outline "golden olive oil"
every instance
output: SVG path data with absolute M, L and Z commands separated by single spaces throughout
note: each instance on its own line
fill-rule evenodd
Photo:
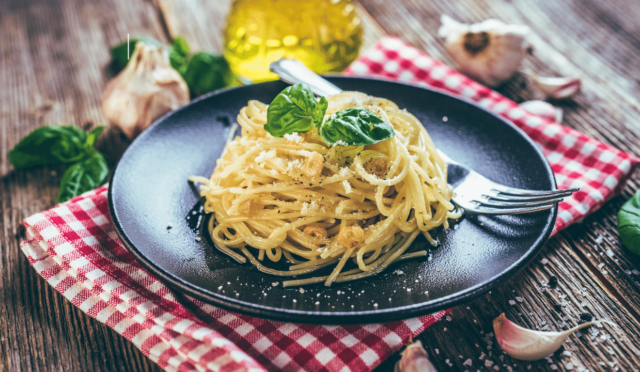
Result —
M 357 56 L 362 43 L 362 26 L 352 1 L 348 0 L 234 0 L 228 15 L 224 33 L 225 39 L 224 54 L 236 76 L 256 82 L 274 79 L 278 77 L 269 71 L 269 64 L 282 58 L 296 58 L 317 73 L 335 72 L 344 70 Z

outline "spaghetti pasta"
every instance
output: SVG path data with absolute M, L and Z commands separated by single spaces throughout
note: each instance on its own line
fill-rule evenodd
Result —
M 204 211 L 215 214 L 206 228 L 218 249 L 240 262 L 248 260 L 260 270 L 273 275 L 290 276 L 302 275 L 333 264 L 334 270 L 328 275 L 314 278 L 285 281 L 284 286 L 301 285 L 324 281 L 325 285 L 357 279 L 377 274 L 396 261 L 424 255 L 426 251 L 405 253 L 420 232 L 431 244 L 436 245 L 429 232 L 438 226 L 449 227 L 449 220 L 461 217 L 450 201 L 454 191 L 447 181 L 447 170 L 427 132 L 417 118 L 388 99 L 370 97 L 360 92 L 345 92 L 328 97 L 327 115 L 352 107 L 364 107 L 393 127 L 395 134 L 392 138 L 367 146 L 328 146 L 315 127 L 306 133 L 287 134 L 282 138 L 272 137 L 264 128 L 268 106 L 258 101 L 250 101 L 239 113 L 237 120 L 242 134 L 228 142 L 210 178 L 192 177 L 191 181 L 201 183 L 201 195 L 206 198 Z M 288 271 L 273 270 L 263 265 L 265 257 L 271 261 L 280 261 L 283 256 L 292 264 Z M 349 258 L 357 264 L 356 268 L 343 271 Z M 259 253 L 257 258 L 247 250 L 247 246 L 257 249 Z

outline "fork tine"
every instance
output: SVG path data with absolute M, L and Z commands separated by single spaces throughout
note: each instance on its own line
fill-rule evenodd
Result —
M 500 194 L 496 195 L 488 195 L 490 194 L 481 195 L 491 201 L 519 202 L 535 201 L 539 201 L 548 200 L 556 198 L 567 197 L 571 195 L 571 193 L 565 193 L 561 194 L 548 195 L 536 196 L 522 196 L 504 195 Z
M 561 196 L 559 195 L 567 196 L 571 194 L 580 190 L 579 188 L 568 189 L 562 190 L 528 190 L 506 187 L 502 188 L 494 188 L 491 190 L 501 194 L 515 196 Z
M 480 208 L 472 209 L 466 208 L 470 212 L 486 215 L 501 215 L 522 214 L 535 212 L 545 210 L 552 208 L 556 204 L 547 204 L 549 205 L 540 206 L 529 208 L 507 209 L 499 208 Z
M 519 203 L 513 203 L 509 202 L 505 203 L 495 203 L 484 201 L 474 201 L 480 206 L 495 208 L 507 209 L 535 207 L 539 206 L 552 205 L 560 202 L 564 200 L 564 198 L 557 198 L 553 199 L 549 199 L 540 201 L 536 201 Z

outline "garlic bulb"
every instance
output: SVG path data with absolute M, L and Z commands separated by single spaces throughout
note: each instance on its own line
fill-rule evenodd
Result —
M 102 108 L 104 114 L 111 124 L 120 128 L 125 135 L 131 139 L 136 136 L 156 119 L 164 114 L 189 102 L 189 90 L 186 83 L 180 75 L 169 63 L 168 53 L 160 47 L 147 45 L 142 42 L 138 42 L 127 66 L 113 79 L 107 83 L 103 97 Z
M 438 372 L 429 359 L 426 351 L 422 345 L 421 341 L 411 342 L 411 339 L 409 344 L 404 351 L 401 352 L 401 359 L 396 364 L 394 368 L 394 372 Z
M 530 113 L 538 116 L 545 119 L 558 123 L 562 123 L 563 111 L 561 108 L 553 106 L 553 105 L 545 101 L 537 100 L 533 100 L 531 101 L 526 101 L 519 104 L 520 107 Z
M 571 98 L 581 90 L 581 82 L 580 78 L 562 77 L 541 77 L 534 74 L 530 74 L 536 86 L 548 97 L 556 99 L 562 99 Z
M 493 326 L 497 342 L 505 353 L 516 359 L 530 361 L 541 359 L 548 356 L 560 348 L 569 336 L 576 331 L 601 322 L 606 322 L 615 326 L 615 324 L 604 320 L 598 321 L 587 322 L 565 331 L 561 332 L 543 332 L 527 329 L 519 326 L 507 319 L 503 313 L 493 320 Z
M 472 78 L 490 87 L 495 87 L 511 77 L 518 69 L 530 46 L 526 39 L 529 27 L 521 25 L 508 25 L 496 19 L 490 19 L 483 22 L 470 25 L 458 22 L 446 15 L 442 15 L 441 20 L 442 24 L 438 32 L 439 36 L 445 38 L 445 48 L 458 65 L 459 71 Z

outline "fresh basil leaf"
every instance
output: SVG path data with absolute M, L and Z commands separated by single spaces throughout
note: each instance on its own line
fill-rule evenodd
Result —
M 11 164 L 16 168 L 27 168 L 36 166 L 57 164 L 62 163 L 68 163 L 80 160 L 86 155 L 85 144 L 88 135 L 82 130 L 74 126 L 45 126 L 35 130 L 22 139 L 8 154 Z
M 169 55 L 170 65 L 175 69 L 179 71 L 187 61 L 187 57 L 190 52 L 190 48 L 188 44 L 184 38 L 178 35 L 173 41 Z
M 317 102 L 314 95 L 307 85 L 297 84 L 286 88 L 278 94 L 268 107 L 267 116 L 267 122 L 264 127 L 266 131 L 275 137 L 282 137 L 286 134 L 307 132 L 315 126 L 320 127 L 328 106 L 328 102 L 324 96 Z
M 191 56 L 184 66 L 177 69 L 182 75 L 186 82 L 190 90 L 192 97 L 198 96 L 222 88 L 233 85 L 237 85 L 238 81 L 234 74 L 232 73 L 228 64 L 224 57 L 207 52 L 197 52 Z
M 173 68 L 179 72 L 181 68 L 183 68 L 186 62 L 186 58 L 173 51 L 171 51 L 169 55 L 169 60 L 170 64 Z
M 167 46 L 155 39 L 150 37 L 142 37 L 138 38 L 130 39 L 128 43 L 125 41 L 111 48 L 110 52 L 116 72 L 120 71 L 126 67 L 130 56 L 133 52 L 135 50 L 135 46 L 138 41 L 141 41 L 148 45 L 155 46 L 162 46 L 166 48 Z M 127 44 L 129 44 L 129 48 L 128 49 Z
M 173 41 L 171 46 L 172 50 L 173 51 L 182 56 L 185 57 L 190 53 L 190 48 L 186 40 L 181 36 L 176 36 Z
M 81 160 L 83 158 L 87 155 L 87 150 L 85 144 L 87 140 L 87 133 L 81 129 L 74 126 L 63 126 L 58 128 L 60 128 L 62 135 L 59 141 L 56 141 L 51 148 L 51 152 L 53 156 L 63 163 L 70 163 Z
M 57 200 L 58 204 L 64 202 L 87 191 L 89 191 L 103 184 L 107 181 L 109 171 L 107 163 L 105 159 L 101 154 L 95 151 L 87 158 L 69 167 L 63 176 Z
M 628 201 L 624 203 L 618 214 L 617 227 L 620 237 L 624 245 L 632 252 L 640 256 L 640 191 L 637 191 Z
M 319 130 L 320 135 L 329 145 L 352 146 L 370 145 L 393 137 L 396 134 L 391 126 L 371 112 L 363 108 L 349 108 L 338 112 L 330 116 L 322 125 Z
M 328 108 L 328 102 L 327 100 L 324 96 L 319 99 L 319 101 L 315 111 L 314 118 L 314 126 L 319 129 L 323 122 L 324 118 L 325 115 Z
M 99 126 L 95 128 L 87 135 L 86 143 L 85 141 L 85 147 L 92 148 L 93 148 L 94 145 L 96 141 L 105 128 L 105 126 Z

